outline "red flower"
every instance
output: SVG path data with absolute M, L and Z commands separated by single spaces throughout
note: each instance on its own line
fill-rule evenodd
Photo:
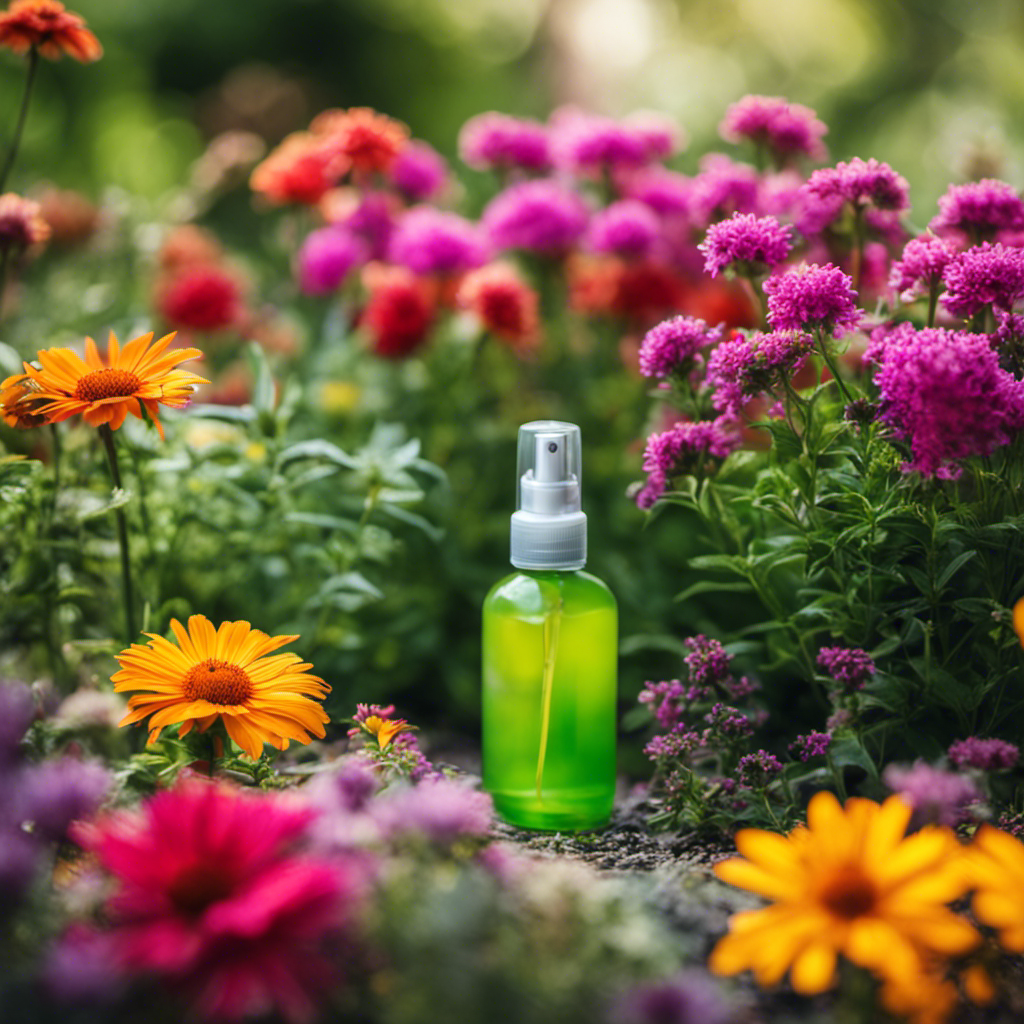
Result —
M 166 321 L 175 327 L 211 332 L 225 329 L 238 323 L 242 309 L 239 285 L 233 276 L 221 268 L 213 265 L 194 266 L 171 278 L 163 287 L 158 296 L 159 311 Z
M 388 171 L 395 158 L 408 139 L 408 129 L 399 122 L 368 108 L 352 108 L 348 110 L 329 110 L 322 113 L 313 120 L 310 127 L 313 133 L 329 139 L 349 160 L 353 169 L 362 173 Z
M 639 325 L 652 325 L 668 315 L 683 311 L 688 289 L 682 279 L 670 268 L 656 263 L 625 264 L 618 279 L 612 306 L 614 312 Z
M 252 795 L 196 780 L 157 794 L 137 811 L 116 813 L 92 825 L 75 825 L 74 836 L 120 883 L 107 908 L 116 952 L 124 967 L 160 977 L 187 997 L 193 1010 L 188 1019 L 225 1022 L 276 1011 L 292 1022 L 306 1022 L 316 1016 L 317 1000 L 339 980 L 324 951 L 324 940 L 345 924 L 346 906 L 355 898 L 357 882 L 339 866 L 320 862 L 294 852 L 314 814 L 282 798 Z
M 400 267 L 370 267 L 364 277 L 371 294 L 361 318 L 370 335 L 374 352 L 384 358 L 399 359 L 406 357 L 425 342 L 433 321 L 433 308 L 427 289 L 414 275 Z
M 63 4 L 54 0 L 13 0 L 8 10 L 0 14 L 0 45 L 5 46 L 17 53 L 26 53 L 34 46 L 42 56 L 55 61 L 65 54 L 81 62 L 92 62 L 101 58 L 104 50 L 95 35 L 87 29 L 83 18 L 66 10 Z
M 457 303 L 475 313 L 485 328 L 498 337 L 511 343 L 513 348 L 523 351 L 532 348 L 537 341 L 538 323 L 538 298 L 536 292 L 524 283 L 512 267 L 499 263 L 483 267 L 470 273 L 464 278 L 457 295 Z
M 347 158 L 333 141 L 311 133 L 297 132 L 286 137 L 253 171 L 250 181 L 251 188 L 277 204 L 293 203 L 314 204 L 338 182 L 349 166 Z

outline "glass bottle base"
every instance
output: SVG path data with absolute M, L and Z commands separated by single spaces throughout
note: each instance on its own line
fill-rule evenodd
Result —
M 550 831 L 582 831 L 600 828 L 608 824 L 613 806 L 613 797 L 604 792 L 588 797 L 576 793 L 565 795 L 545 793 L 539 801 L 535 791 L 513 792 L 508 791 L 498 792 L 491 791 L 496 814 L 505 822 L 521 828 Z

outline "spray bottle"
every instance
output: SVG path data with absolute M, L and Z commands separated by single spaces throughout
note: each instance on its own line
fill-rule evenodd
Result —
M 581 506 L 581 435 L 577 425 L 556 421 L 534 421 L 519 428 L 516 510 L 511 519 L 511 564 L 519 570 L 496 583 L 483 604 L 483 785 L 493 798 L 497 814 L 512 824 L 534 829 L 577 830 L 597 827 L 607 822 L 612 809 L 615 781 L 617 658 L 617 603 L 605 583 L 583 571 L 587 551 L 587 520 Z

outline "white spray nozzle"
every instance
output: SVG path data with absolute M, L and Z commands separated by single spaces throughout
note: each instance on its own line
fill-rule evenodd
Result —
M 511 555 L 513 564 L 523 568 L 580 568 L 586 561 L 586 518 L 581 509 L 581 439 L 579 427 L 574 424 L 558 421 L 534 421 L 520 427 L 518 450 L 517 510 L 512 519 Z

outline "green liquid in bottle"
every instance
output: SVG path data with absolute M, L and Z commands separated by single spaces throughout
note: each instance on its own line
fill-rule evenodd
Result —
M 614 597 L 604 583 L 584 571 L 520 570 L 494 585 L 483 605 L 483 784 L 494 800 L 496 812 L 511 824 L 535 829 L 576 830 L 598 827 L 608 821 L 613 804 L 615 779 L 617 660 L 617 609 Z

